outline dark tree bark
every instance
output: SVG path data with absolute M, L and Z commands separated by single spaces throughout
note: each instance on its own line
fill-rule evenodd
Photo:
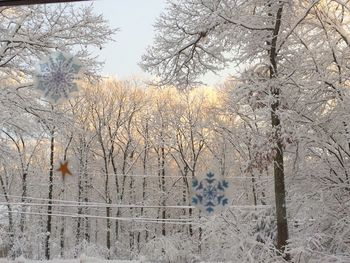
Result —
M 273 160 L 274 162 L 275 200 L 276 205 L 277 227 L 277 247 L 278 249 L 286 260 L 290 260 L 290 255 L 284 251 L 289 237 L 286 207 L 286 200 L 284 164 L 283 155 L 284 157 L 284 150 L 282 145 L 281 130 L 281 122 L 278 113 L 280 106 L 280 87 L 273 86 L 271 88 L 271 92 L 274 98 L 274 101 L 271 106 L 271 122 L 274 133 L 274 141 L 276 142 L 276 146 L 274 150 L 275 155 Z M 277 64 L 277 39 L 280 31 L 283 8 L 283 4 L 281 3 L 277 11 L 274 28 L 272 39 L 270 45 L 269 55 L 270 61 L 270 79 L 274 79 L 278 77 Z
M 76 234 L 75 243 L 75 247 L 78 248 L 81 241 L 82 218 L 82 217 L 79 216 L 77 219 Z M 78 187 L 78 200 L 79 204 L 77 212 L 78 215 L 81 215 L 83 211 L 82 212 L 83 208 L 81 205 L 82 199 L 82 189 L 83 185 L 82 180 L 82 176 L 79 176 Z M 75 259 L 78 255 L 79 251 L 76 250 L 74 254 Z
M 8 212 L 9 233 L 9 247 L 13 247 L 14 239 L 13 221 L 12 206 L 10 205 L 10 201 L 8 196 L 8 192 L 6 188 L 5 183 L 1 175 L 0 176 L 0 184 L 4 194 L 4 198 L 5 198 L 7 204 L 6 204 Z
M 166 213 L 166 198 L 165 179 L 165 150 L 163 134 L 162 133 L 162 137 L 161 156 L 161 182 L 162 200 L 162 219 L 164 220 L 162 224 L 162 235 L 165 236 L 166 234 L 166 227 L 165 223 Z
M 47 212 L 48 216 L 47 218 L 45 246 L 45 257 L 48 261 L 50 258 L 50 240 L 52 228 L 52 208 L 53 188 L 53 179 L 54 159 L 55 140 L 54 136 L 55 136 L 54 128 L 50 132 L 51 139 L 50 144 L 50 161 L 49 180 L 49 188 L 48 199 L 49 199 L 48 203 Z

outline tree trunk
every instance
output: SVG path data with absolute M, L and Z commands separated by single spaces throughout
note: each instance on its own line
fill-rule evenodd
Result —
M 64 256 L 65 238 L 65 224 L 66 218 L 64 217 L 61 218 L 60 235 L 60 257 L 63 258 Z M 65 184 L 64 180 L 62 184 L 62 188 L 61 192 L 63 195 L 63 200 L 67 199 L 65 197 L 66 194 L 65 189 Z M 65 212 L 65 207 L 62 207 L 63 212 Z
M 83 218 L 79 216 L 77 219 L 76 233 L 75 244 L 75 248 L 74 257 L 76 258 L 80 252 L 80 251 L 77 250 L 82 240 L 82 233 L 81 235 L 82 229 L 82 224 Z M 80 173 L 78 180 L 78 201 L 79 207 L 78 205 L 77 213 L 78 215 L 82 215 L 83 211 L 82 202 L 83 196 L 82 198 L 83 190 L 83 179 L 81 175 L 83 173 Z M 81 159 L 80 162 L 81 172 L 83 171 L 83 167 Z
M 162 138 L 161 157 L 161 182 L 162 200 L 162 217 L 163 221 L 162 226 L 162 235 L 165 236 L 166 234 L 166 227 L 165 223 L 166 213 L 166 198 L 165 179 L 165 152 L 164 143 L 164 139 Z
M 110 220 L 111 214 L 111 207 L 106 207 L 106 218 L 107 216 L 106 223 L 107 227 L 106 234 L 106 245 L 108 252 L 107 260 L 108 259 L 110 259 L 110 255 L 111 241 L 111 218 Z M 111 200 L 109 198 L 107 204 L 109 205 L 111 204 Z
M 105 170 L 106 174 L 105 185 L 105 193 L 107 206 L 106 207 L 106 245 L 108 252 L 107 259 L 110 259 L 111 240 L 111 218 L 110 220 L 111 214 L 111 209 L 110 204 L 111 206 L 112 201 L 110 197 L 109 188 L 108 186 L 109 182 L 109 174 L 107 169 L 108 169 L 107 159 L 105 159 Z
M 85 159 L 84 176 L 84 203 L 87 204 L 89 203 L 89 191 L 88 193 L 89 187 L 89 177 L 88 173 L 87 168 L 88 161 L 86 160 Z M 84 217 L 84 238 L 89 244 L 90 240 L 90 218 L 88 217 Z M 90 210 L 89 207 L 85 207 L 85 209 L 84 214 L 86 215 L 90 214 Z
M 26 212 L 26 204 L 25 206 L 26 199 L 25 199 L 27 195 L 27 177 L 28 173 L 27 170 L 25 170 L 22 175 L 22 191 L 21 202 L 23 205 L 21 210 L 24 212 Z M 20 217 L 20 233 L 23 238 L 24 233 L 25 223 L 25 215 L 23 212 Z
M 271 92 L 274 98 L 274 101 L 271 106 L 271 122 L 274 133 L 274 140 L 277 144 L 274 149 L 274 170 L 275 192 L 276 213 L 277 219 L 277 247 L 285 259 L 289 261 L 290 259 L 290 255 L 284 251 L 287 244 L 288 237 L 288 228 L 286 206 L 286 197 L 284 175 L 284 165 L 283 158 L 284 152 L 282 144 L 281 131 L 281 123 L 278 114 L 280 106 L 280 88 L 275 86 L 271 87 Z M 270 80 L 277 78 L 277 38 L 280 30 L 283 7 L 281 2 L 276 17 L 269 55 L 270 57 Z
M 60 234 L 60 257 L 63 258 L 64 256 L 65 239 L 65 235 L 64 237 L 65 231 L 64 233 L 65 225 L 65 217 L 62 217 L 61 223 Z
M 114 175 L 114 179 L 116 194 L 116 203 L 118 203 L 120 198 L 120 190 L 118 176 L 118 172 L 113 155 L 114 150 L 112 150 L 112 152 L 111 163 Z M 114 229 L 115 237 L 115 241 L 117 242 L 119 238 L 119 221 L 117 220 L 115 220 L 115 231 Z M 119 217 L 120 213 L 118 206 L 116 209 L 116 217 Z
M 49 181 L 49 188 L 48 199 L 49 199 L 48 203 L 47 214 L 48 214 L 47 221 L 46 233 L 45 248 L 45 257 L 48 261 L 50 258 L 50 239 L 52 227 L 52 208 L 53 188 L 53 179 L 54 159 L 54 146 L 55 142 L 54 135 L 54 130 L 51 130 L 50 133 L 51 137 L 50 148 L 50 160 Z
M 135 223 L 131 222 L 130 221 L 131 228 L 129 232 L 129 241 L 130 251 L 133 252 L 134 248 L 135 237 L 135 233 L 133 224 Z M 130 201 L 131 199 L 134 205 L 136 202 L 135 197 L 135 193 L 134 180 L 132 176 L 130 178 L 129 188 L 130 194 L 131 195 L 133 196 L 130 196 Z M 130 212 L 130 217 L 134 217 L 134 208 L 132 207 L 131 206 L 129 210 Z
M 0 176 L 0 184 L 2 188 L 7 205 L 6 205 L 8 210 L 8 214 L 9 232 L 9 247 L 13 247 L 14 241 L 14 236 L 13 221 L 12 206 L 10 205 L 10 201 L 8 195 L 7 189 L 6 188 L 5 183 L 1 175 Z
M 145 177 L 143 178 L 142 187 L 142 201 L 143 205 L 145 203 L 146 193 L 147 183 L 146 179 L 147 171 L 148 151 L 149 145 L 148 123 L 146 123 L 145 132 L 145 140 L 144 147 L 143 152 L 144 150 L 144 155 L 142 161 L 143 173 Z M 141 245 L 140 247 L 141 239 L 141 231 L 139 231 L 138 234 L 137 238 L 138 248 L 138 252 L 140 252 Z M 145 222 L 145 242 L 147 242 L 148 238 L 148 234 L 147 225 Z M 144 209 L 142 206 L 140 209 L 140 216 L 143 217 L 144 215 Z

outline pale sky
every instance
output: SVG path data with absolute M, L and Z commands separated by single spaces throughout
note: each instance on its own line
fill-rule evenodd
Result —
M 148 77 L 138 65 L 147 47 L 152 44 L 155 33 L 153 26 L 157 18 L 165 8 L 166 4 L 166 0 L 96 0 L 94 2 L 95 12 L 104 16 L 109 21 L 111 28 L 119 28 L 120 31 L 114 36 L 115 41 L 107 44 L 102 51 L 98 50 L 96 52 L 99 56 L 99 60 L 105 62 L 104 68 L 102 74 L 114 76 L 120 79 L 126 79 L 135 76 Z M 227 76 L 227 72 L 223 72 L 222 76 L 208 74 L 201 80 L 210 85 L 217 84 L 223 80 L 223 76 Z
M 152 44 L 154 34 L 153 25 L 165 6 L 166 0 L 98 0 L 94 1 L 95 13 L 101 13 L 109 21 L 112 28 L 119 28 L 120 31 L 114 36 L 115 42 L 108 43 L 102 51 L 98 51 L 101 60 L 105 62 L 103 73 L 108 75 L 112 75 L 122 79 L 130 77 L 134 75 L 145 75 L 137 64 L 140 62 L 142 54 L 144 54 L 147 46 Z

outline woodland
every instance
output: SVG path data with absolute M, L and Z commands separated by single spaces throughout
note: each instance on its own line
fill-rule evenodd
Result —
M 155 78 L 147 80 L 136 78 L 120 80 L 100 75 L 102 65 L 91 50 L 101 48 L 119 34 L 101 15 L 95 13 L 93 4 L 36 5 L 0 8 L 0 255 L 12 259 L 22 256 L 31 260 L 67 259 L 78 258 L 82 254 L 102 259 L 135 260 L 142 262 L 309 262 L 350 262 L 350 32 L 350 1 L 343 0 L 170 0 L 154 26 L 156 38 L 140 59 L 140 66 Z M 54 103 L 46 99 L 34 88 L 35 65 L 41 58 L 56 50 L 77 54 L 86 71 L 78 82 L 79 91 L 67 100 Z M 192 204 L 192 179 L 204 177 L 209 171 L 228 182 L 229 206 L 211 215 L 205 214 Z M 200 81 L 208 72 L 216 73 L 232 68 L 232 74 L 214 87 L 206 85 Z M 60 174 L 59 166 L 68 163 L 70 174 Z

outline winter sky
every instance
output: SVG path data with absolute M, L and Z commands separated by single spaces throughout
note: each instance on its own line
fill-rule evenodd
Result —
M 115 76 L 119 79 L 125 79 L 135 76 L 148 77 L 138 65 L 148 45 L 151 45 L 155 34 L 153 26 L 157 18 L 166 7 L 166 0 L 95 0 L 94 3 L 96 13 L 102 13 L 106 19 L 110 22 L 111 27 L 121 30 L 114 36 L 115 41 L 106 45 L 102 51 L 96 51 L 100 59 L 105 62 L 103 73 L 107 75 Z M 202 80 L 206 83 L 211 85 L 220 82 L 222 76 L 228 75 L 224 72 L 221 77 L 210 74 L 206 75 Z
M 165 7 L 166 0 L 96 0 L 94 3 L 96 13 L 102 13 L 107 20 L 109 20 L 111 27 L 115 28 L 119 28 L 119 32 L 114 36 L 115 42 L 110 43 L 100 52 L 96 52 L 100 55 L 100 59 L 105 62 L 104 73 L 110 75 L 115 76 L 122 79 L 130 77 L 134 75 L 143 75 L 142 71 L 138 65 L 145 50 L 147 46 L 151 44 L 153 39 L 154 34 L 153 25 L 156 19 Z

